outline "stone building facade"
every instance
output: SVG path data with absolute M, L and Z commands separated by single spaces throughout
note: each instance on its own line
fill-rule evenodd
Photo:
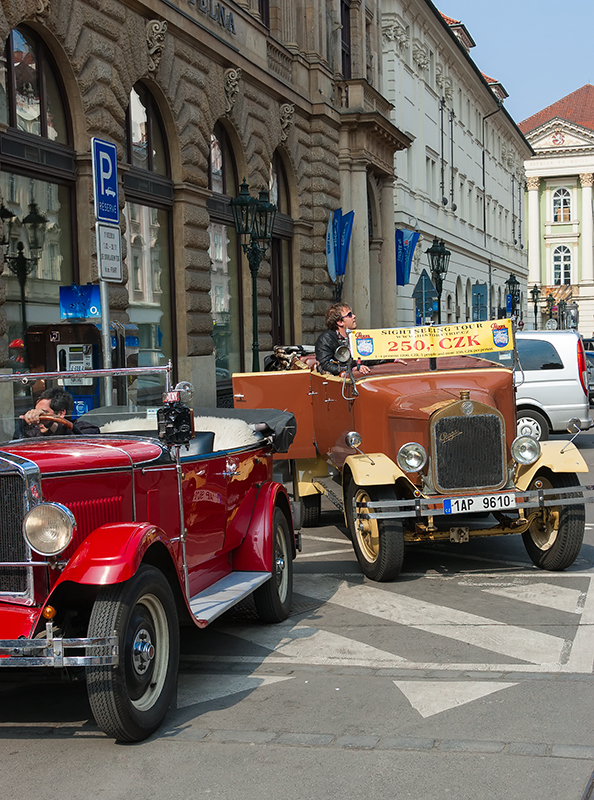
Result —
M 550 317 L 563 327 L 576 327 L 587 337 L 594 336 L 594 223 L 593 200 L 594 170 L 594 85 L 588 84 L 520 123 L 521 128 L 535 151 L 535 156 L 526 161 L 528 204 L 528 226 L 529 286 L 538 288 L 540 296 L 536 304 L 535 323 L 540 329 Z M 559 315 L 559 300 L 566 304 L 563 314 Z M 533 304 L 530 300 L 529 319 L 534 319 Z M 548 295 L 555 301 L 547 306 Z
M 452 254 L 442 294 L 442 322 L 461 322 L 507 315 L 507 282 L 512 275 L 520 284 L 521 300 L 519 311 L 525 307 L 527 280 L 527 258 L 525 246 L 524 162 L 533 152 L 505 107 L 506 91 L 497 80 L 484 75 L 470 54 L 475 42 L 463 22 L 444 15 L 448 7 L 437 8 L 430 0 L 384 0 L 382 6 L 383 60 L 383 93 L 392 105 L 391 120 L 414 140 L 410 147 L 395 154 L 394 220 L 397 228 L 416 229 L 422 234 L 416 247 L 409 285 L 399 288 L 397 315 L 402 324 L 414 324 L 418 318 L 419 300 L 411 295 L 423 271 L 428 269 L 425 252 L 437 236 Z
M 395 269 L 393 198 L 394 154 L 412 142 L 390 119 L 390 104 L 381 94 L 381 15 L 378 0 L 187 0 L 132 2 L 121 0 L 1 0 L 0 32 L 5 48 L 0 104 L 0 183 L 5 261 L 0 283 L 0 363 L 10 365 L 24 326 L 60 322 L 60 287 L 98 282 L 91 146 L 92 136 L 117 145 L 124 282 L 109 284 L 110 319 L 138 327 L 139 361 L 154 364 L 172 358 L 179 378 L 192 380 L 198 391 L 197 404 L 208 405 L 226 396 L 232 372 L 249 369 L 252 334 L 251 276 L 234 229 L 229 204 L 245 177 L 254 195 L 265 186 L 278 208 L 272 242 L 257 278 L 258 337 L 261 354 L 286 341 L 313 343 L 334 292 L 326 267 L 325 236 L 331 210 L 356 211 L 344 300 L 357 304 L 361 324 L 369 323 L 373 281 L 390 281 Z M 44 217 L 45 241 L 41 251 L 29 253 L 23 229 L 32 210 Z M 19 277 L 14 269 L 19 241 L 23 241 L 28 273 Z

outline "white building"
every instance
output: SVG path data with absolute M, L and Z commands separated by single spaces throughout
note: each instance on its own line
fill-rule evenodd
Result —
M 423 269 L 429 269 L 425 252 L 437 236 L 452 254 L 442 293 L 442 319 L 444 323 L 505 316 L 507 288 L 504 283 L 513 275 L 520 283 L 520 309 L 525 307 L 527 284 L 527 255 L 524 245 L 524 161 L 533 153 L 503 104 L 507 94 L 500 83 L 482 74 L 468 53 L 475 43 L 463 24 L 444 15 L 428 0 L 384 0 L 382 8 L 383 44 L 383 93 L 393 105 L 392 122 L 413 141 L 409 147 L 395 154 L 395 227 L 420 230 L 421 238 L 416 248 L 409 284 L 399 288 L 397 317 L 401 325 L 415 324 L 418 305 L 411 295 Z
M 520 123 L 520 127 L 535 151 L 535 156 L 525 162 L 528 193 L 528 223 L 529 287 L 536 285 L 540 293 L 535 315 L 530 297 L 528 315 L 540 329 L 550 315 L 563 326 L 572 327 L 575 323 L 585 336 L 592 337 L 594 330 L 594 252 L 593 248 L 594 116 L 594 86 L 588 84 Z M 559 302 L 566 303 L 565 314 L 559 312 Z M 555 300 L 547 305 L 549 295 Z

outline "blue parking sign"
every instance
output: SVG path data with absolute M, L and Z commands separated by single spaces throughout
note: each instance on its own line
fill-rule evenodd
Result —
M 92 152 L 93 174 L 95 205 L 95 216 L 98 221 L 119 224 L 118 180 L 117 161 L 117 149 L 115 145 L 109 142 L 93 137 L 92 142 Z

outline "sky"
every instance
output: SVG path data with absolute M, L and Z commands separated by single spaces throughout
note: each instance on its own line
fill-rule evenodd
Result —
M 502 83 L 509 96 L 505 101 L 505 107 L 516 123 L 520 122 L 588 83 L 594 84 L 594 58 L 591 38 L 594 27 L 594 0 L 557 0 L 490 0 L 433 0 L 434 4 L 442 13 L 463 23 L 477 45 L 470 50 L 471 57 L 482 72 Z

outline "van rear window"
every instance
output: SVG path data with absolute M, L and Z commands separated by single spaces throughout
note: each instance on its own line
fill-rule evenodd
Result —
M 529 371 L 534 370 L 546 370 L 563 369 L 564 367 L 559 355 L 555 348 L 551 343 L 539 340 L 521 339 L 517 339 L 516 343 L 519 359 L 523 370 Z

